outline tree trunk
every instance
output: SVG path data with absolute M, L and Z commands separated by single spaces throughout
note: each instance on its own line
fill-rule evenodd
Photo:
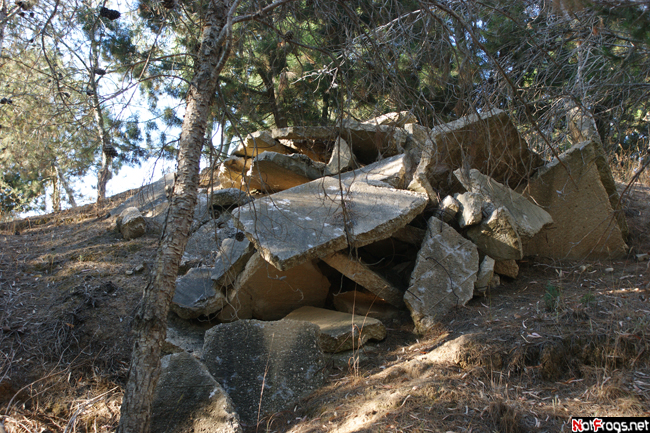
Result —
M 52 196 L 52 208 L 53 212 L 57 212 L 61 211 L 60 190 L 59 185 L 59 181 L 58 170 L 54 166 L 54 172 L 52 176 L 52 189 L 53 187 Z
M 68 202 L 72 208 L 77 206 L 74 196 L 74 190 L 72 189 L 67 181 L 59 164 L 56 160 L 53 163 L 58 175 L 61 185 L 66 192 L 68 198 Z
M 186 101 L 187 105 L 180 138 L 178 157 L 178 169 L 167 227 L 162 239 L 156 259 L 153 279 L 145 289 L 141 303 L 134 319 L 134 342 L 128 382 L 126 387 L 118 433 L 144 433 L 150 430 L 150 413 L 154 390 L 160 374 L 160 356 L 162 344 L 166 337 L 167 315 L 174 292 L 179 263 L 187 241 L 197 196 L 200 156 L 211 107 L 215 93 L 217 80 L 222 64 L 223 46 L 218 43 L 220 33 L 226 24 L 231 0 L 212 0 L 207 9 L 199 53 L 195 66 L 195 72 Z

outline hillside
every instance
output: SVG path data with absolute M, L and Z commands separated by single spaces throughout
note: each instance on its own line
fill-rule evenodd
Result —
M 294 432 L 566 431 L 570 415 L 650 416 L 650 378 L 648 322 L 650 315 L 648 262 L 635 261 L 635 254 L 650 252 L 650 239 L 647 228 L 650 217 L 650 187 L 636 184 L 623 202 L 631 234 L 629 259 L 611 262 L 557 262 L 526 260 L 520 262 L 520 276 L 450 312 L 440 326 L 423 337 L 415 337 L 411 320 L 404 318 L 388 327 L 387 339 L 329 361 L 328 384 L 291 409 L 261 420 L 258 426 L 245 426 L 247 431 Z M 114 218 L 107 218 L 108 212 L 129 194 L 114 198 L 106 208 L 85 207 L 2 225 L 0 261 L 0 409 L 7 432 L 111 431 L 116 427 L 130 353 L 130 321 L 144 287 L 149 280 L 159 235 L 153 224 L 145 236 L 125 242 L 111 227 Z

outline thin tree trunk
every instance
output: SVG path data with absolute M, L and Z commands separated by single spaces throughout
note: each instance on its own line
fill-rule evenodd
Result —
M 58 161 L 55 160 L 53 164 L 58 174 L 59 179 L 62 186 L 66 192 L 68 198 L 68 202 L 72 208 L 77 206 L 74 196 L 74 190 L 72 189 L 67 181 L 59 164 Z
M 166 336 L 167 316 L 171 300 L 174 292 L 179 263 L 187 241 L 197 197 L 200 155 L 219 73 L 223 63 L 219 61 L 224 53 L 219 36 L 226 23 L 231 0 L 211 0 L 207 9 L 200 48 L 195 68 L 195 74 L 188 93 L 186 111 L 179 143 L 178 169 L 167 227 L 157 255 L 153 279 L 145 289 L 140 307 L 134 319 L 134 343 L 129 375 L 122 406 L 119 433 L 144 433 L 150 430 L 150 413 L 154 390 L 160 374 L 160 358 L 161 348 Z
M 52 206 L 53 212 L 57 212 L 61 211 L 60 190 L 59 185 L 59 181 L 58 170 L 54 166 L 54 172 L 52 176 L 52 189 L 53 187 L 52 196 Z

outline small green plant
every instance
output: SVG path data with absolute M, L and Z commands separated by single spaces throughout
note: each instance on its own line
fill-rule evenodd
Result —
M 544 301 L 546 305 L 547 310 L 552 311 L 557 311 L 560 302 L 561 292 L 560 288 L 550 283 L 547 283 L 546 288 L 546 292 L 544 295 Z
M 580 302 L 586 307 L 591 306 L 589 305 L 595 304 L 596 300 L 595 296 L 591 291 L 580 298 Z

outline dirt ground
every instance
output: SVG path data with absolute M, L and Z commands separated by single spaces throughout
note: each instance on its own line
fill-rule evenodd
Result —
M 328 385 L 290 409 L 266 418 L 257 426 L 245 426 L 247 432 L 530 432 L 569 431 L 569 416 L 650 416 L 650 275 L 647 262 L 636 261 L 635 254 L 650 253 L 650 187 L 636 184 L 624 199 L 625 210 L 631 230 L 629 259 L 619 261 L 581 262 L 521 261 L 520 276 L 446 315 L 438 330 L 424 337 L 414 336 L 409 319 L 389 328 L 387 340 L 353 353 L 347 367 L 332 367 Z M 0 415 L 8 432 L 102 432 L 116 429 L 130 353 L 130 320 L 149 277 L 159 239 L 155 229 L 140 239 L 125 241 L 113 231 L 106 211 L 129 195 L 123 194 L 101 209 L 90 206 L 0 226 Z M 432 350 L 464 334 L 472 336 L 453 362 L 421 362 Z M 134 271 L 142 263 L 144 271 Z

